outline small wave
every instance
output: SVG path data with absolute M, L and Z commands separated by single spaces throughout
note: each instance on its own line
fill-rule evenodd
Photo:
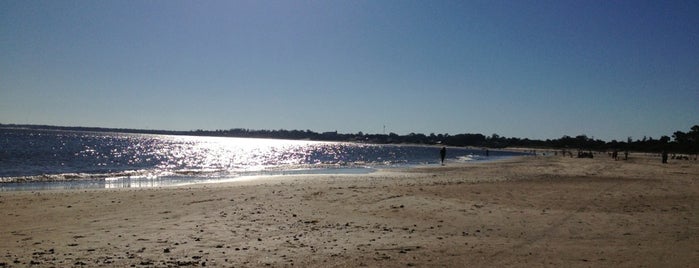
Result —
M 171 173 L 177 175 L 190 176 L 201 177 L 199 176 L 208 177 L 214 177 L 219 176 L 226 175 L 230 174 L 232 170 L 218 169 L 184 169 L 182 170 L 176 170 L 171 172 Z
M 476 161 L 481 159 L 479 156 L 470 154 L 468 155 L 455 157 L 457 158 L 455 160 L 458 162 L 469 162 Z
M 19 183 L 34 182 L 69 181 L 82 180 L 93 179 L 96 175 L 92 174 L 72 173 L 67 173 L 63 174 L 46 174 L 34 176 L 26 176 L 8 177 L 4 177 L 0 178 L 0 183 Z
M 108 173 L 72 173 L 50 174 L 46 174 L 30 176 L 0 177 L 0 183 L 17 183 L 40 182 L 67 182 L 76 181 L 99 180 L 103 180 L 107 181 L 125 179 L 156 178 L 168 176 L 178 175 L 172 172 L 159 170 L 127 170 L 129 171 L 124 171 Z

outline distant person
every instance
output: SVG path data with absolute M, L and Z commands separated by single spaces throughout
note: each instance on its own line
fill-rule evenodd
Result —
M 446 147 L 442 147 L 440 151 L 441 163 L 441 165 L 444 165 L 444 161 L 446 156 Z
M 628 160 L 628 157 L 629 153 L 630 152 L 626 151 L 624 153 L 624 160 Z
M 489 151 L 487 148 L 485 151 L 486 157 L 489 157 Z
M 662 154 L 662 163 L 666 164 L 668 159 L 668 155 L 667 151 L 663 151 Z

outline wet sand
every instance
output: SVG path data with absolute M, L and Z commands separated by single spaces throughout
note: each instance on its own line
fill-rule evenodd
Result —
M 523 157 L 499 162 L 425 167 L 357 175 L 311 175 L 276 177 L 254 181 L 173 188 L 21 192 L 0 192 L 0 267 L 134 266 L 139 267 L 215 266 L 226 267 L 350 267 L 365 266 L 374 267 L 439 266 L 462 267 L 502 266 L 607 267 L 697 267 L 699 255 L 699 161 L 674 161 L 663 166 L 659 158 L 632 155 L 630 161 L 614 161 L 606 157 L 579 159 L 560 157 Z

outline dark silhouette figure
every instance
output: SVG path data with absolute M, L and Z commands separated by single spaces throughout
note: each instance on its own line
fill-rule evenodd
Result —
M 624 153 L 624 160 L 628 160 L 628 157 L 629 153 L 630 152 L 626 151 Z
M 667 151 L 663 151 L 662 154 L 662 163 L 666 164 L 668 159 L 668 155 Z
M 441 163 L 443 165 L 444 165 L 444 161 L 446 156 L 446 147 L 442 147 L 440 151 Z
M 486 157 L 489 157 L 489 150 L 487 149 L 486 148 L 485 153 Z

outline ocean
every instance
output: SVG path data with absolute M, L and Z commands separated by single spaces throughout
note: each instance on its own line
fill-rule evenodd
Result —
M 299 174 L 330 174 L 369 173 L 381 168 L 389 168 L 439 164 L 439 146 L 401 145 L 385 145 L 344 142 L 329 142 L 271 139 L 160 135 L 24 129 L 0 129 L 0 191 L 19 190 L 157 187 L 240 180 L 257 176 Z M 449 147 L 447 151 L 447 163 L 489 161 L 520 155 L 523 153 L 495 150 L 490 150 L 487 157 L 484 149 L 474 149 Z

